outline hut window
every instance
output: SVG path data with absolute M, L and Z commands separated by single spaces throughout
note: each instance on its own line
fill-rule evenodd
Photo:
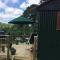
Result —
M 60 12 L 57 12 L 57 25 L 56 30 L 60 30 Z

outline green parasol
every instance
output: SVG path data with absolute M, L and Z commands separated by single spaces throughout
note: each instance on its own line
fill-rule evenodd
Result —
M 19 17 L 15 19 L 14 19 L 7 23 L 18 24 L 31 24 L 35 22 L 30 19 L 23 17 Z

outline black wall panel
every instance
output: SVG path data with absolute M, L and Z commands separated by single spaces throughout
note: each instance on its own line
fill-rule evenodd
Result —
M 56 11 L 40 11 L 40 15 L 39 13 L 40 17 L 39 22 L 38 35 L 38 55 L 37 53 L 38 57 L 38 60 L 56 60 L 56 19 L 57 19 L 56 15 Z

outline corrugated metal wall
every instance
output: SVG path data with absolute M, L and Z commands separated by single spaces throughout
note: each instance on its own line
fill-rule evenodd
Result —
M 56 35 L 56 18 L 57 20 L 56 15 L 56 11 L 40 11 L 40 15 L 39 13 L 40 17 L 39 22 L 38 35 L 38 60 L 56 60 L 56 37 L 55 39 Z
M 56 29 L 56 57 L 57 59 L 55 60 L 60 60 L 60 11 L 58 11 L 57 14 L 57 22 L 56 26 L 57 24 Z

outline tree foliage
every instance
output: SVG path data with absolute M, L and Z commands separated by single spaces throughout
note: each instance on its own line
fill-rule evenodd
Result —
M 26 24 L 24 29 L 24 25 L 18 25 L 10 24 L 0 23 L 0 29 L 4 30 L 6 33 L 9 33 L 9 31 L 11 35 L 19 35 L 17 36 L 21 35 L 25 34 L 24 33 L 28 35 L 29 34 L 32 32 L 32 28 L 27 26 Z
M 36 16 L 37 10 L 35 9 L 39 6 L 35 4 L 34 4 L 29 7 L 27 7 L 27 8 L 24 12 L 22 16 L 30 19 L 34 21 L 35 19 L 36 21 Z
M 27 8 L 24 12 L 22 16 L 30 19 L 34 21 L 35 22 L 37 22 L 38 21 L 37 16 L 37 8 L 39 5 L 34 4 L 29 7 L 27 7 Z M 38 31 L 37 28 L 37 23 L 36 23 L 31 26 L 35 28 L 32 29 L 36 32 Z

